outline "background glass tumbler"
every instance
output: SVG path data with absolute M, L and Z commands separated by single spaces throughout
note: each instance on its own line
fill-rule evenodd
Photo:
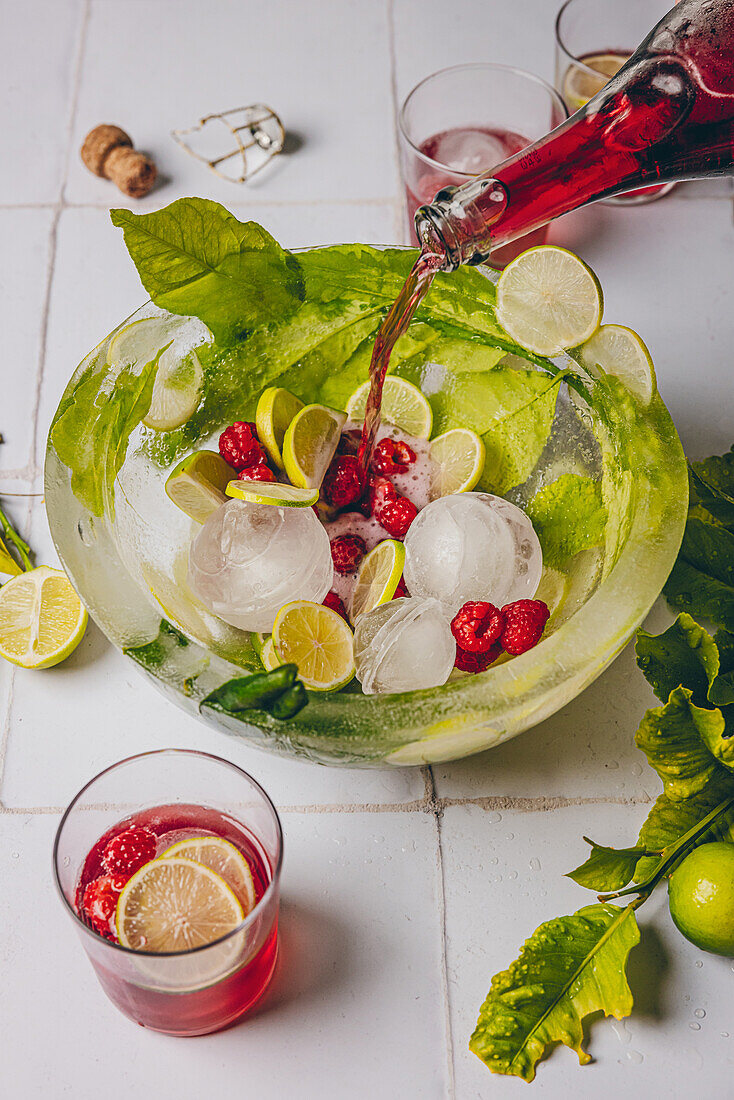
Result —
M 250 1009 L 266 990 L 277 961 L 277 925 L 283 836 L 277 812 L 264 790 L 247 773 L 218 757 L 191 751 L 168 749 L 128 758 L 102 772 L 79 792 L 63 815 L 55 840 L 53 859 L 56 884 L 103 989 L 116 1007 L 135 1022 L 157 1031 L 180 1036 L 202 1035 L 226 1027 Z M 165 812 L 158 817 L 184 822 L 198 817 L 204 824 L 200 832 L 236 838 L 237 846 L 248 849 L 261 883 L 257 903 L 237 927 L 216 941 L 192 949 L 163 954 L 129 949 L 95 933 L 79 915 L 75 902 L 81 872 L 89 855 L 106 832 L 122 821 L 154 809 Z
M 670 9 L 673 0 L 566 0 L 558 14 L 556 22 L 556 42 L 555 77 L 556 85 L 570 113 L 574 113 L 599 91 L 620 68 L 657 23 Z M 668 193 L 676 184 L 668 184 L 638 189 L 603 201 L 613 205 L 638 205 L 653 201 Z
M 406 209 L 410 239 L 417 244 L 413 223 L 416 207 L 430 202 L 442 187 L 460 186 L 476 176 L 489 172 L 503 161 L 559 125 L 568 115 L 561 97 L 541 78 L 520 69 L 489 63 L 456 66 L 439 71 L 422 80 L 408 95 L 399 114 L 399 135 L 403 178 L 406 194 Z M 501 267 L 527 248 L 544 242 L 548 228 L 543 227 L 490 254 L 490 261 L 494 267 Z

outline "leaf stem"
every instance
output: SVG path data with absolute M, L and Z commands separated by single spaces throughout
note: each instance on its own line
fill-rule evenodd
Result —
M 2 526 L 6 539 L 14 545 L 20 558 L 24 570 L 28 571 L 33 569 L 33 564 L 30 558 L 30 547 L 15 531 L 0 506 L 0 525 Z
M 690 829 L 673 844 L 664 848 L 661 861 L 651 875 L 646 879 L 623 890 L 598 895 L 599 902 L 605 902 L 635 893 L 640 894 L 640 903 L 648 898 L 651 892 L 665 876 L 669 868 L 677 862 L 683 852 L 690 847 L 708 831 L 715 820 L 734 806 L 734 795 L 731 795 L 716 807 L 705 817 Z

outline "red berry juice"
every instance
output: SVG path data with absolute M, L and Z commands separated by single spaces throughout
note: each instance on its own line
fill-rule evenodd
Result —
M 135 967 L 136 958 L 152 962 L 152 967 L 175 965 L 175 957 L 133 952 L 120 948 L 132 964 L 123 977 L 119 971 L 105 966 L 102 951 L 92 956 L 92 961 L 103 988 L 112 1001 L 129 1017 L 151 1029 L 179 1036 L 195 1036 L 222 1029 L 246 1013 L 262 996 L 273 974 L 278 952 L 277 905 L 272 905 L 258 920 L 257 909 L 273 878 L 273 868 L 257 838 L 237 820 L 214 809 L 194 804 L 174 804 L 156 806 L 136 813 L 118 822 L 101 837 L 86 856 L 76 887 L 75 906 L 82 921 L 88 924 L 82 903 L 85 887 L 106 872 L 102 861 L 104 850 L 111 839 L 132 826 L 144 826 L 157 836 L 157 856 L 181 840 L 204 836 L 220 837 L 232 843 L 242 854 L 250 867 L 255 888 L 256 900 L 251 932 L 245 932 L 245 961 L 219 979 L 201 987 L 167 991 L 154 981 L 146 981 L 144 966 Z M 249 942 L 257 948 L 252 954 L 246 947 Z M 116 943 L 112 921 L 110 938 Z

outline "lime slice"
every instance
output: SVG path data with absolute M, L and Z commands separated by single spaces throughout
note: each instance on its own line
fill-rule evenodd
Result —
M 283 442 L 286 430 L 296 415 L 304 406 L 303 402 L 287 390 L 279 387 L 269 387 L 262 392 L 257 406 L 255 419 L 258 437 L 265 448 L 274 465 L 281 470 L 285 469 L 282 453 Z
M 173 346 L 163 351 L 158 362 L 149 410 L 142 421 L 146 426 L 157 431 L 171 431 L 189 420 L 200 404 L 204 381 L 203 371 L 197 353 L 193 349 L 181 357 Z
M 245 916 L 242 905 L 225 879 L 206 866 L 187 858 L 173 857 L 152 860 L 137 871 L 126 884 L 119 897 L 116 912 L 116 927 L 118 939 L 124 947 L 154 953 L 185 951 L 211 943 L 237 928 Z
M 604 299 L 596 274 L 581 260 L 567 249 L 546 245 L 525 251 L 506 267 L 497 284 L 497 317 L 510 336 L 523 347 L 540 355 L 553 355 L 588 340 L 600 325 Z
M 256 891 L 250 866 L 240 850 L 232 843 L 220 837 L 212 836 L 201 836 L 187 839 L 177 842 L 163 852 L 159 859 L 167 859 L 178 857 L 191 860 L 208 868 L 222 878 L 237 896 L 243 907 L 245 916 L 251 911 L 256 903 Z
M 303 488 L 292 485 L 273 482 L 249 481 L 233 480 L 228 483 L 225 491 L 227 496 L 258 504 L 266 504 L 282 507 L 307 507 L 312 506 L 317 502 L 319 493 L 318 488 Z
M 544 602 L 548 608 L 551 615 L 562 608 L 569 588 L 569 581 L 565 575 L 550 567 L 544 566 L 539 585 L 532 599 Z
M 303 488 L 319 489 L 324 476 L 333 457 L 340 439 L 342 429 L 347 418 L 345 413 L 317 404 L 304 406 L 295 416 L 285 432 L 282 453 L 286 473 L 293 485 Z
M 653 362 L 646 345 L 635 331 L 622 325 L 608 324 L 599 328 L 594 334 L 579 350 L 580 363 L 593 375 L 600 370 L 619 379 L 642 404 L 648 405 L 657 389 Z
M 276 652 L 282 663 L 297 664 L 299 676 L 307 688 L 317 691 L 330 691 L 339 689 L 352 680 L 355 672 L 352 632 L 341 616 L 329 608 L 309 601 L 295 601 L 285 605 L 278 613 L 273 626 L 273 640 Z
M 217 452 L 202 450 L 189 455 L 176 466 L 165 483 L 166 494 L 180 509 L 197 522 L 204 523 L 208 516 L 226 501 L 224 491 L 235 473 L 232 468 Z
M 142 360 L 147 363 L 154 359 L 159 350 L 172 342 L 184 323 L 182 319 L 177 320 L 171 317 L 156 316 L 137 320 L 120 329 L 111 340 L 107 352 L 107 362 L 113 368 L 118 370 Z
M 276 651 L 272 637 L 271 635 L 264 644 L 260 654 L 261 661 L 266 671 L 272 671 L 280 666 L 282 663 Z
M 483 472 L 485 460 L 485 446 L 481 438 L 472 430 L 465 428 L 457 428 L 449 431 L 435 438 L 430 445 L 430 457 L 433 463 L 429 485 L 429 495 L 430 501 L 448 495 L 470 491 L 475 487 Z
M 602 53 L 585 56 L 580 59 L 586 69 L 573 64 L 567 69 L 563 82 L 562 97 L 571 111 L 575 111 L 582 107 L 601 90 L 611 77 L 617 73 L 627 58 L 617 53 Z M 586 70 L 591 69 L 598 73 L 598 77 Z
M 405 549 L 403 544 L 397 540 L 386 539 L 377 544 L 362 560 L 357 575 L 350 606 L 350 618 L 354 623 L 359 615 L 366 613 L 391 600 L 396 590 L 402 575 L 405 561 Z
M 0 588 L 0 656 L 25 669 L 44 669 L 60 663 L 74 651 L 83 637 L 88 621 L 87 612 L 64 572 L 45 565 L 12 578 Z
M 256 654 L 260 659 L 261 657 L 263 648 L 265 644 L 272 636 L 268 633 L 252 632 L 250 636 L 251 643 Z
M 408 434 L 418 438 L 430 438 L 433 416 L 431 408 L 425 397 L 417 387 L 401 377 L 390 375 L 385 378 L 382 399 L 381 416 L 383 420 L 389 422 Z M 363 420 L 370 387 L 369 380 L 357 388 L 348 399 L 346 407 L 350 419 L 357 421 Z

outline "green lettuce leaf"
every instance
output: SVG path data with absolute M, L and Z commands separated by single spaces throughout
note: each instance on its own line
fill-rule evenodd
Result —
M 81 377 L 55 420 L 50 433 L 52 443 L 59 457 L 71 470 L 71 486 L 76 497 L 95 515 L 104 515 L 106 494 L 111 494 L 114 481 L 124 461 L 130 434 L 149 410 L 158 362 L 164 348 L 139 371 L 136 366 L 122 368 L 115 377 L 111 392 L 102 392 L 99 383 L 99 365 L 95 363 Z
M 679 556 L 664 589 L 665 597 L 671 605 L 713 622 L 728 631 L 734 632 L 734 535 L 719 524 L 689 515 Z
M 589 1014 L 600 1011 L 621 1020 L 631 1012 L 633 1000 L 625 972 L 630 950 L 639 942 L 639 932 L 632 905 L 625 908 L 602 904 L 585 907 L 572 915 L 557 918 L 541 925 L 525 943 L 517 960 L 492 979 L 490 991 L 480 1011 L 469 1048 L 495 1073 L 515 1075 L 529 1082 L 534 1079 L 537 1063 L 551 1046 L 561 1042 L 577 1053 L 582 1065 L 592 1060 L 583 1049 L 583 1021 Z
M 647 849 L 639 847 L 616 849 L 596 844 L 585 836 L 583 839 L 593 848 L 589 857 L 582 865 L 566 875 L 580 886 L 599 892 L 617 890 L 627 885 L 632 879 L 637 865 Z
M 720 763 L 734 769 L 734 738 L 725 737 L 725 721 L 721 710 L 698 707 L 692 701 L 692 694 L 687 688 L 679 687 L 671 692 L 668 702 L 662 707 L 649 709 L 645 714 L 635 737 L 636 744 L 646 755 L 650 764 L 662 779 L 665 794 L 673 801 L 687 799 L 704 788 L 718 769 Z
M 734 447 L 724 456 L 713 456 L 703 461 L 690 463 L 689 468 L 691 488 L 691 506 L 699 505 L 706 509 L 717 521 L 729 529 L 734 531 Z
M 564 474 L 554 482 L 540 489 L 528 504 L 526 511 L 534 526 L 542 547 L 544 563 L 555 568 L 561 567 L 572 557 L 582 551 L 601 543 L 604 537 L 607 514 L 603 503 L 600 484 L 589 478 L 571 474 Z
M 716 634 L 714 640 L 719 654 L 719 665 L 718 674 L 714 678 L 709 689 L 708 697 L 711 702 L 718 706 L 734 704 L 734 635 L 720 629 Z
M 706 706 L 709 696 L 709 689 L 719 672 L 719 650 L 714 638 L 689 615 L 682 612 L 671 627 L 659 635 L 651 635 L 642 630 L 638 631 L 636 643 L 637 663 L 659 699 L 666 703 L 673 689 L 684 686 L 690 691 L 693 702 L 700 707 Z
M 298 263 L 261 226 L 253 222 L 242 223 L 216 202 L 199 198 L 181 198 L 161 210 L 139 215 L 126 209 L 115 209 L 110 212 L 113 225 L 123 229 L 125 242 L 146 290 L 157 305 L 173 313 L 197 316 L 210 328 L 220 344 L 231 343 L 242 332 L 268 321 L 284 318 L 295 310 L 304 294 Z
M 639 833 L 638 844 L 652 851 L 658 851 L 674 843 L 734 792 L 734 774 L 720 766 L 714 769 L 710 781 L 695 794 L 685 800 L 673 799 L 665 793 L 658 797 Z M 710 831 L 699 839 L 699 844 L 713 840 L 734 841 L 734 808 L 716 823 Z M 642 857 L 636 868 L 634 877 L 637 882 L 649 875 L 660 860 L 655 857 Z

